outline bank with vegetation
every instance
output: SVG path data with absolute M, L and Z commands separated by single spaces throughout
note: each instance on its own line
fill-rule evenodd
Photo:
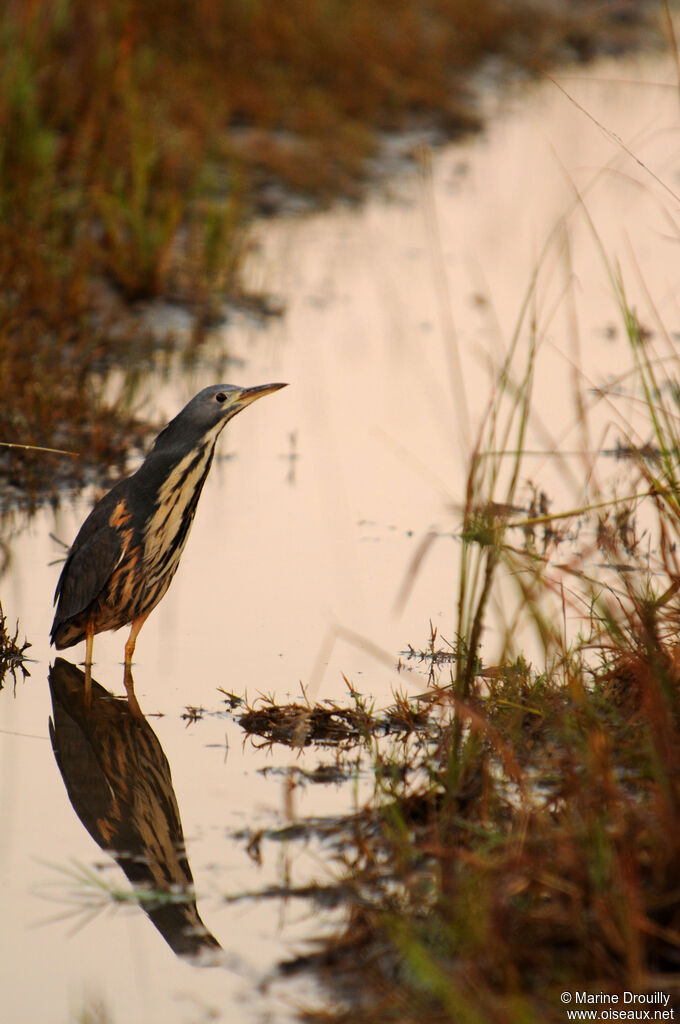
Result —
M 293 196 L 318 204 L 342 195 L 357 198 L 378 167 L 384 136 L 414 127 L 441 141 L 479 126 L 474 89 L 480 70 L 492 70 L 497 89 L 509 74 L 538 75 L 554 64 L 656 43 L 665 29 L 664 5 L 648 2 L 597 4 L 584 0 L 560 3 L 448 0 L 330 0 L 258 0 L 170 2 L 160 7 L 133 1 L 37 0 L 6 4 L 0 17 L 0 385 L 6 398 L 0 409 L 0 441 L 70 452 L 71 456 L 17 447 L 0 450 L 0 490 L 4 505 L 58 498 L 61 488 L 103 479 L 123 469 L 129 451 L 145 444 L 154 428 L 133 406 L 136 372 L 129 373 L 115 397 L 104 397 L 103 381 L 110 366 L 148 366 L 159 343 L 140 322 L 138 303 L 158 297 L 183 304 L 194 314 L 195 342 L 223 315 L 226 301 L 245 301 L 239 278 L 249 216 L 274 211 Z

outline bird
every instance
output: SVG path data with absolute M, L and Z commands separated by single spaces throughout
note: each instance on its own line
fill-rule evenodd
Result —
M 125 685 L 129 697 L 134 696 L 131 665 L 137 637 L 148 616 L 165 595 L 176 571 L 192 525 L 200 495 L 212 463 L 218 437 L 228 422 L 254 401 L 287 385 L 276 383 L 243 388 L 231 385 L 210 385 L 199 392 L 159 433 L 147 455 L 135 473 L 122 479 L 96 503 L 82 525 L 68 553 L 57 584 L 54 599 L 56 609 L 50 635 L 51 642 L 59 651 L 86 640 L 85 689 L 89 695 L 94 637 L 97 633 L 132 626 L 125 647 Z

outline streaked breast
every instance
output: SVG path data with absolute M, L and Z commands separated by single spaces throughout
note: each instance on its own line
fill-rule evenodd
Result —
M 192 451 L 179 461 L 171 470 L 159 491 L 156 508 L 144 531 L 144 553 L 143 558 L 146 580 L 151 587 L 164 575 L 174 573 L 184 548 L 203 486 L 212 462 L 216 437 L 208 436 L 200 448 Z

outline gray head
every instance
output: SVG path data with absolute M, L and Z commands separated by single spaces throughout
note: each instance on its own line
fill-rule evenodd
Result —
M 282 383 L 275 383 L 247 388 L 224 384 L 208 386 L 198 393 L 164 429 L 157 437 L 152 451 L 180 448 L 187 451 L 209 440 L 215 440 L 227 422 L 254 401 L 287 385 Z

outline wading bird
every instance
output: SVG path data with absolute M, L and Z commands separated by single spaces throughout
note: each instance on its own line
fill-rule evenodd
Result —
M 179 563 L 212 460 L 217 439 L 228 421 L 252 402 L 285 386 L 278 383 L 248 388 L 220 385 L 207 387 L 197 394 L 160 433 L 137 472 L 117 483 L 92 509 L 79 531 L 64 564 L 55 593 L 56 612 L 51 630 L 51 643 L 61 650 L 86 640 L 85 687 L 89 693 L 94 635 L 131 624 L 131 630 L 125 646 L 125 684 L 129 695 L 133 693 L 131 663 L 137 637 L 148 616 L 167 591 Z

